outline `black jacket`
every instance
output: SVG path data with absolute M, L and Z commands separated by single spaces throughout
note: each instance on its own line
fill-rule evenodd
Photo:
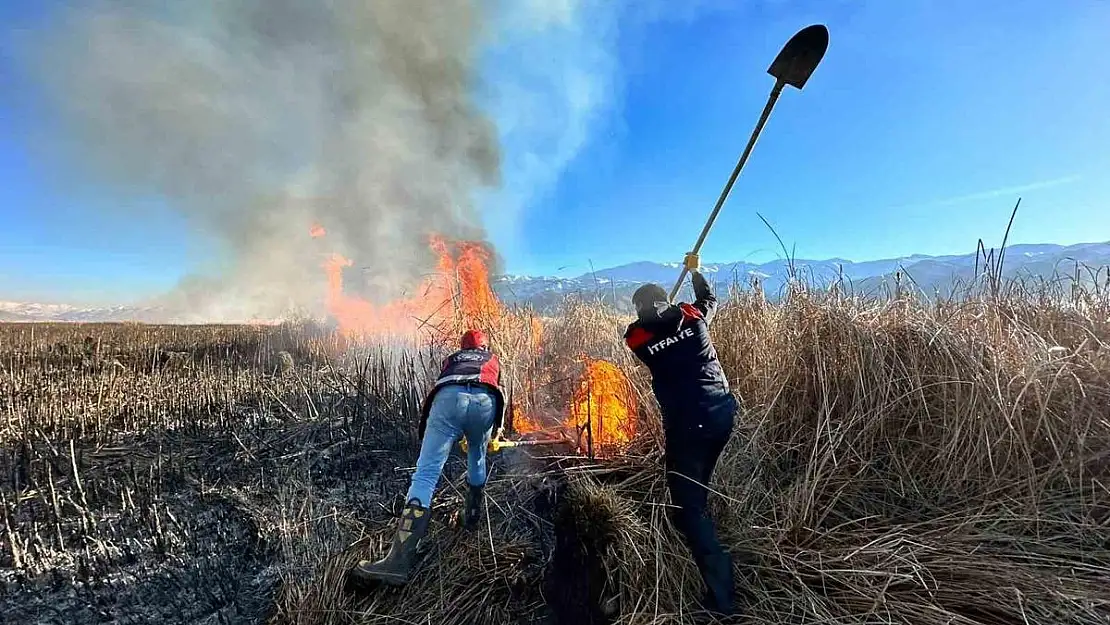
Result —
M 431 392 L 426 396 L 421 408 L 419 427 L 419 438 L 423 438 L 431 406 L 435 396 L 440 389 L 449 384 L 477 384 L 490 390 L 495 399 L 495 420 L 493 428 L 494 434 L 502 426 L 506 403 L 501 384 L 501 371 L 499 358 L 490 351 L 481 349 L 464 349 L 452 353 L 443 361 L 441 371 Z
M 715 316 L 718 303 L 703 275 L 693 271 L 692 278 L 696 299 L 693 304 L 684 303 L 664 306 L 640 314 L 638 319 L 629 325 L 624 336 L 626 344 L 652 373 L 652 387 L 663 414 L 665 427 L 674 419 L 697 418 L 732 401 L 728 382 L 719 361 L 709 333 L 709 327 Z

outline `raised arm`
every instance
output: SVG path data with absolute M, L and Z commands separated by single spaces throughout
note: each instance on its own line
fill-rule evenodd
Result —
M 711 324 L 715 315 L 718 305 L 718 301 L 704 276 L 699 271 L 692 271 L 691 277 L 694 293 L 696 298 L 693 306 L 701 311 L 707 325 Z

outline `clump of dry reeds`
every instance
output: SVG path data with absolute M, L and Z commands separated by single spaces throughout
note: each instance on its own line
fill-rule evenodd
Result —
M 1032 306 L 1015 297 L 927 303 L 907 299 L 871 301 L 800 290 L 774 306 L 750 296 L 723 307 L 714 329 L 715 342 L 746 411 L 715 476 L 716 517 L 737 558 L 740 601 L 757 622 L 1044 623 L 1105 623 L 1110 617 L 1110 380 L 1106 357 L 1106 301 L 1078 309 L 1067 302 Z M 650 529 L 636 540 L 615 542 L 628 564 L 621 568 L 623 623 L 690 622 L 689 599 L 699 591 L 696 576 L 678 573 L 689 561 L 657 505 L 667 500 L 661 481 L 637 476 L 601 484 L 610 496 L 632 504 L 637 513 L 625 526 Z M 642 554 L 661 554 L 667 566 L 648 567 Z M 659 476 L 659 465 L 648 460 L 641 471 Z

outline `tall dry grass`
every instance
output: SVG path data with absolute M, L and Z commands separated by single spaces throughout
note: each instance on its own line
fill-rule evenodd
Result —
M 344 589 L 343 573 L 356 559 L 381 555 L 416 455 L 415 412 L 447 340 L 432 348 L 353 345 L 312 327 L 0 326 L 0 501 L 3 507 L 0 610 L 29 622 L 48 622 L 52 605 L 63 622 L 99 622 L 113 617 L 141 622 L 399 623 L 693 623 L 700 582 L 686 548 L 670 524 L 661 458 L 662 437 L 646 375 L 619 343 L 626 319 L 579 301 L 558 316 L 508 315 L 493 331 L 516 403 L 549 422 L 563 418 L 584 357 L 613 359 L 629 374 L 644 408 L 637 440 L 624 456 L 594 461 L 563 449 L 502 452 L 494 461 L 486 525 L 469 536 L 446 521 L 462 493 L 462 462 L 454 457 L 441 484 L 420 571 L 408 589 L 355 594 Z M 1110 622 L 1110 301 L 1105 289 L 995 282 L 958 300 L 918 301 L 899 289 L 880 299 L 794 286 L 782 301 L 771 303 L 755 292 L 738 292 L 721 310 L 712 332 L 723 364 L 745 408 L 713 482 L 712 511 L 736 560 L 739 603 L 756 623 L 876 623 L 1029 624 Z
M 742 602 L 756 623 L 1104 623 L 1110 621 L 1110 310 L 1107 298 L 1031 298 L 1019 291 L 956 301 L 864 300 L 831 293 L 799 290 L 774 306 L 750 294 L 722 309 L 713 333 L 725 367 L 747 409 L 717 472 L 714 508 L 723 534 L 736 554 Z M 578 494 L 584 508 L 607 507 L 621 512 L 608 536 L 617 544 L 611 565 L 626 580 L 621 592 L 625 623 L 692 622 L 686 611 L 699 589 L 688 558 L 656 503 L 667 500 L 656 459 L 646 455 L 628 478 L 583 480 Z

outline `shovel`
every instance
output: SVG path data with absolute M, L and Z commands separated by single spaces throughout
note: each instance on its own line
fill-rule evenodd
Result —
M 767 71 L 776 81 L 760 118 L 742 154 L 706 223 L 691 253 L 698 254 L 703 243 L 749 156 L 784 87 L 789 85 L 801 90 L 815 70 L 826 52 L 829 41 L 828 29 L 823 25 L 817 24 L 807 27 L 796 33 L 785 45 L 776 57 Z M 681 273 L 669 296 L 669 300 L 673 302 L 689 270 L 684 263 Z

